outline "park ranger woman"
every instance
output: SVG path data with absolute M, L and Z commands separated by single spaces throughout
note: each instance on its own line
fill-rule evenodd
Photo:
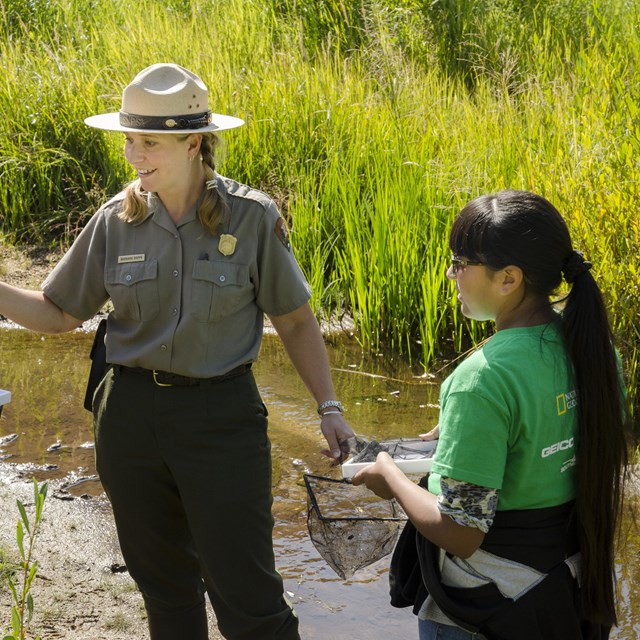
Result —
M 267 434 L 267 415 L 250 368 L 259 352 L 264 314 L 268 314 L 291 360 L 316 402 L 329 457 L 339 458 L 340 444 L 353 435 L 334 392 L 322 335 L 308 303 L 311 291 L 292 253 L 286 227 L 273 201 L 263 193 L 215 173 L 215 153 L 220 141 L 218 132 L 243 125 L 239 118 L 209 112 L 207 88 L 199 77 L 176 64 L 157 64 L 142 70 L 124 90 L 121 111 L 87 117 L 89 127 L 125 133 L 125 155 L 138 178 L 96 212 L 38 293 L 0 284 L 0 313 L 32 330 L 55 333 L 73 330 L 112 300 L 106 335 L 107 371 L 92 397 L 98 471 L 113 508 L 124 559 L 143 596 L 152 640 L 206 640 L 208 635 L 204 593 L 208 593 L 223 637 L 235 640 L 298 640 L 298 619 L 284 598 L 282 581 L 275 568 L 272 539 L 270 443 Z

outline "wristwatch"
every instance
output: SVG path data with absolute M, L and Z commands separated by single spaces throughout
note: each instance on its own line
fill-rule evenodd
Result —
M 338 410 L 342 414 L 344 410 L 343 406 L 341 402 L 337 400 L 326 400 L 319 404 L 317 408 L 317 413 L 322 416 L 324 411 L 329 408 L 334 408 Z

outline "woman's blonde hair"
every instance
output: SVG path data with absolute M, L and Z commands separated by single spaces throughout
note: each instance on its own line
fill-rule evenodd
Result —
M 208 232 L 214 236 L 218 234 L 218 229 L 225 211 L 225 204 L 214 185 L 208 187 L 204 198 L 198 209 L 197 214 L 201 223 Z M 128 184 L 125 188 L 122 209 L 118 216 L 123 220 L 130 223 L 135 223 L 141 221 L 147 213 L 147 192 L 143 190 L 139 179 Z M 207 182 L 215 179 L 215 169 L 216 153 L 222 148 L 222 139 L 216 133 L 206 132 L 202 134 L 200 153 Z M 187 139 L 189 133 L 180 138 L 182 140 Z

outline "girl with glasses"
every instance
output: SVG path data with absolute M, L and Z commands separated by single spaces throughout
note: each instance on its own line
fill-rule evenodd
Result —
M 410 518 L 391 562 L 392 605 L 413 607 L 419 618 L 420 640 L 455 640 L 475 638 L 522 640 L 559 640 L 606 639 L 615 620 L 614 545 L 620 518 L 629 442 L 624 384 L 603 299 L 589 264 L 574 247 L 565 221 L 551 203 L 537 195 L 519 190 L 478 197 L 465 206 L 453 223 L 448 244 L 454 256 L 446 275 L 455 285 L 463 314 L 473 320 L 495 322 L 495 334 L 460 365 L 441 386 L 439 439 L 430 476 L 417 485 L 405 476 L 384 453 L 352 479 L 355 484 L 363 484 L 383 498 L 397 499 Z M 565 297 L 555 297 L 564 279 L 569 288 Z

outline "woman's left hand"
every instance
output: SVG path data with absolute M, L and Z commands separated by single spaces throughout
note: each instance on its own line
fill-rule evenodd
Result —
M 331 458 L 334 465 L 340 464 L 348 456 L 349 452 L 347 441 L 355 436 L 354 432 L 342 415 L 338 412 L 332 413 L 321 417 L 321 429 L 329 448 L 322 450 L 322 454 Z

